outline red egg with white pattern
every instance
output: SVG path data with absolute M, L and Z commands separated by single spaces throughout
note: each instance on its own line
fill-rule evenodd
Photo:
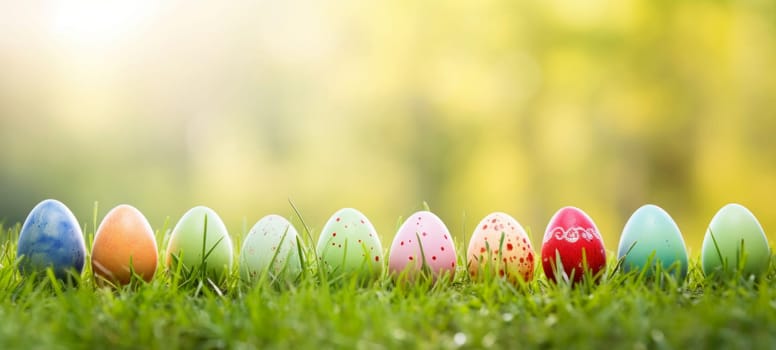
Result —
M 580 209 L 573 207 L 564 207 L 554 214 L 548 225 L 544 236 L 541 255 L 543 270 L 548 279 L 552 281 L 563 280 L 568 280 L 574 283 L 580 282 L 587 271 L 598 281 L 606 267 L 606 254 L 603 241 L 599 231 L 591 218 Z

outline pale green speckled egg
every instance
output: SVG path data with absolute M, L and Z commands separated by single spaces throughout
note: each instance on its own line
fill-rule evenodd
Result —
M 294 279 L 302 270 L 298 246 L 298 233 L 294 226 L 286 219 L 278 215 L 268 215 L 258 221 L 250 230 L 244 242 L 240 253 L 239 266 L 241 278 L 246 281 L 256 281 L 266 270 L 270 279 L 285 278 Z

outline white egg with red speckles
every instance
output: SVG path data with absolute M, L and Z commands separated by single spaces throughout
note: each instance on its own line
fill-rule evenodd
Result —
M 533 280 L 534 268 L 534 252 L 529 238 L 524 228 L 512 217 L 504 213 L 496 212 L 490 214 L 483 219 L 474 230 L 467 251 L 468 268 L 471 275 L 474 279 L 481 279 L 488 276 L 498 276 L 503 277 L 514 283 L 518 283 L 518 279 L 529 281 Z

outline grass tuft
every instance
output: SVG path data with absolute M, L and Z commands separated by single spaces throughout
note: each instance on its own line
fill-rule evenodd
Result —
M 306 234 L 297 237 L 297 251 L 303 267 L 301 274 L 289 280 L 274 278 L 272 262 L 258 281 L 243 281 L 236 266 L 221 281 L 204 278 L 203 267 L 188 267 L 180 263 L 182 255 L 172 254 L 170 267 L 161 262 L 153 280 L 147 283 L 134 273 L 130 286 L 99 287 L 87 261 L 84 273 L 62 281 L 50 269 L 40 276 L 21 277 L 15 252 L 21 225 L 0 226 L 0 348 L 112 348 L 117 349 L 154 348 L 474 348 L 768 348 L 776 343 L 776 262 L 772 261 L 766 274 L 757 278 L 739 275 L 733 278 L 705 277 L 699 259 L 691 259 L 687 279 L 678 280 L 675 268 L 656 265 L 653 278 L 646 278 L 645 270 L 620 272 L 622 261 L 610 256 L 608 268 L 597 277 L 587 272 L 582 282 L 571 286 L 560 265 L 555 263 L 559 283 L 549 283 L 538 265 L 532 281 L 517 279 L 516 283 L 491 275 L 475 282 L 469 276 L 465 249 L 459 249 L 459 268 L 451 278 L 421 278 L 400 283 L 386 272 L 371 283 L 360 283 L 357 277 L 339 276 L 331 280 L 319 263 L 312 235 L 299 210 L 289 201 Z M 155 233 L 162 243 L 168 234 L 167 223 Z M 747 258 L 743 251 L 739 264 Z M 96 224 L 85 229 L 95 231 Z M 95 232 L 83 232 L 87 238 Z

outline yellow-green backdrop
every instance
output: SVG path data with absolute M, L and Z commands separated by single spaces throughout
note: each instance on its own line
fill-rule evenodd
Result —
M 235 237 L 267 213 L 292 214 L 287 198 L 294 199 L 309 224 L 318 230 L 333 211 L 345 206 L 358 208 L 372 220 L 388 247 L 400 219 L 421 208 L 424 200 L 446 222 L 461 244 L 478 220 L 491 211 L 506 211 L 531 230 L 534 244 L 539 246 L 546 222 L 559 207 L 572 204 L 588 211 L 602 231 L 608 249 L 615 250 L 623 224 L 635 209 L 646 202 L 661 205 L 676 219 L 695 257 L 710 217 L 726 202 L 741 202 L 757 215 L 772 241 L 776 237 L 776 3 L 771 0 L 723 1 L 682 0 L 418 1 L 336 1 L 294 0 L 253 2 L 72 2 L 0 5 L 0 216 L 7 224 L 21 221 L 36 202 L 51 197 L 64 201 L 83 223 L 91 225 L 93 203 L 100 201 L 99 216 L 120 202 L 135 205 L 159 228 L 169 216 L 172 224 L 190 207 L 204 203 L 220 213 Z

